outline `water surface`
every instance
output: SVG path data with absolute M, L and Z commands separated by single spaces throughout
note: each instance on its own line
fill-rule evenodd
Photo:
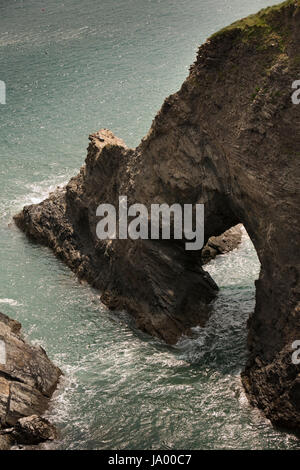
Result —
M 7 83 L 7 106 L 0 106 L 0 241 L 0 310 L 22 322 L 24 332 L 29 340 L 42 345 L 66 374 L 47 414 L 59 426 L 61 437 L 49 447 L 63 449 L 144 449 L 299 448 L 298 441 L 292 436 L 274 430 L 270 423 L 248 405 L 240 383 L 240 372 L 246 360 L 246 321 L 254 306 L 254 281 L 258 275 L 259 265 L 251 242 L 245 237 L 241 248 L 212 262 L 208 269 L 221 288 L 214 313 L 205 329 L 196 329 L 193 339 L 184 338 L 176 347 L 171 348 L 134 330 L 125 314 L 112 314 L 101 305 L 98 292 L 78 282 L 72 273 L 45 248 L 31 243 L 13 226 L 8 226 L 12 216 L 25 204 L 40 201 L 51 191 L 77 173 L 85 158 L 88 134 L 103 127 L 109 127 L 130 146 L 136 145 L 147 132 L 152 120 L 165 97 L 179 88 L 195 58 L 197 47 L 211 34 L 232 21 L 273 3 L 266 0 L 149 0 L 46 0 L 0 0 L 0 79 Z

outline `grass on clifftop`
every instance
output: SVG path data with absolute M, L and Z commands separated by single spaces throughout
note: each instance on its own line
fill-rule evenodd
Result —
M 278 35 L 280 33 L 280 38 L 277 36 L 282 47 L 284 47 L 283 42 L 286 35 L 281 15 L 280 16 L 281 11 L 292 5 L 300 7 L 300 0 L 288 0 L 284 2 L 262 10 L 257 13 L 237 21 L 212 35 L 210 39 L 216 38 L 229 31 L 236 30 L 240 30 L 243 35 L 245 40 L 248 40 L 256 38 L 262 41 L 264 37 L 269 37 L 273 34 Z

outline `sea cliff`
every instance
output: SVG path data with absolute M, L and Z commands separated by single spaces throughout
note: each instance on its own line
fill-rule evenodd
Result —
M 242 222 L 252 240 L 261 264 L 261 272 L 256 284 L 256 307 L 249 320 L 249 360 L 242 377 L 250 401 L 261 409 L 277 425 L 300 430 L 300 367 L 292 363 L 292 343 L 300 338 L 299 294 L 299 193 L 300 107 L 291 102 L 292 84 L 300 75 L 300 1 L 290 0 L 280 5 L 262 11 L 236 23 L 214 35 L 199 49 L 197 58 L 180 90 L 165 100 L 148 133 L 137 148 L 132 149 L 108 130 L 102 130 L 91 135 L 85 165 L 63 190 L 58 190 L 42 203 L 25 207 L 15 218 L 17 225 L 31 238 L 50 247 L 80 277 L 102 291 L 102 300 L 110 309 L 125 309 L 133 315 L 139 328 L 174 344 L 182 333 L 188 334 L 192 325 L 204 325 L 210 313 L 211 303 L 218 293 L 217 285 L 204 270 L 202 252 L 185 252 L 183 242 L 172 240 L 98 240 L 96 236 L 96 209 L 101 202 L 117 205 L 119 195 L 127 195 L 129 204 L 142 203 L 148 207 L 154 203 L 205 204 L 205 243 Z

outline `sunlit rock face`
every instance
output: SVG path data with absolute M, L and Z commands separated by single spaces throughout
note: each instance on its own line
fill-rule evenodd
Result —
M 204 270 L 202 252 L 186 252 L 183 241 L 133 240 L 100 241 L 96 236 L 96 209 L 101 202 L 117 205 L 119 195 L 127 195 L 129 204 L 141 203 L 149 207 L 154 203 L 205 204 L 205 242 L 240 223 L 244 225 L 254 244 L 261 264 L 261 273 L 256 285 L 256 308 L 249 321 L 249 361 L 243 376 L 243 382 L 251 402 L 261 408 L 274 423 L 294 429 L 300 428 L 300 369 L 292 360 L 292 343 L 300 337 L 299 294 L 299 202 L 300 106 L 292 102 L 292 85 L 300 74 L 300 9 L 298 1 L 289 1 L 236 23 L 213 36 L 199 50 L 197 58 L 179 92 L 166 99 L 148 134 L 136 149 L 130 149 L 107 129 L 91 135 L 86 162 L 78 176 L 72 179 L 64 190 L 57 191 L 41 204 L 27 207 L 15 219 L 18 226 L 32 238 L 51 247 L 77 275 L 102 291 L 102 301 L 111 309 L 125 309 L 133 315 L 138 327 L 171 343 L 176 342 L 182 333 L 189 333 L 191 326 L 204 324 L 209 315 L 211 302 L 217 294 L 217 286 Z
M 27 434 L 29 442 L 31 434 L 33 444 L 55 437 L 56 433 L 54 427 L 44 419 L 39 416 L 44 413 L 48 406 L 49 401 L 58 383 L 61 373 L 60 369 L 51 362 L 42 348 L 32 346 L 25 342 L 21 335 L 21 324 L 0 313 L 0 450 L 8 448 L 15 443 L 23 442 L 20 436 L 16 434 L 16 429 L 21 426 L 23 418 L 28 423 L 33 423 Z

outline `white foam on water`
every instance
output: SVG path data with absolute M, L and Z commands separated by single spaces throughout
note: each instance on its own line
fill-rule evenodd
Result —
M 38 204 L 47 198 L 53 192 L 59 188 L 60 190 L 66 185 L 73 175 L 78 173 L 76 170 L 68 174 L 56 175 L 55 177 L 49 178 L 39 183 L 30 183 L 23 185 L 28 191 L 23 195 L 12 200 L 5 201 L 2 203 L 0 203 L 0 219 L 9 222 L 12 216 L 22 209 L 25 205 Z
M 34 183 L 30 183 L 25 185 L 25 186 L 29 191 L 27 195 L 22 198 L 22 200 L 18 200 L 24 205 L 29 204 L 37 204 L 41 202 L 48 197 L 50 193 L 54 192 L 58 188 L 62 189 L 68 182 L 71 176 L 63 175 L 59 175 L 54 178 L 50 178 L 38 184 Z
M 2 298 L 4 299 L 0 299 L 0 303 L 5 304 L 9 304 L 11 306 L 19 306 L 23 304 L 19 304 L 16 300 L 7 298 Z

